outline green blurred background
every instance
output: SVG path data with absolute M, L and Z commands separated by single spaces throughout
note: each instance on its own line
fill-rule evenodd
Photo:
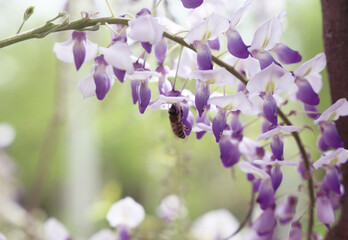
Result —
M 157 231 L 159 227 L 155 218 L 155 211 L 162 198 L 168 194 L 176 194 L 182 197 L 188 209 L 188 223 L 207 211 L 219 208 L 228 208 L 240 221 L 247 211 L 250 194 L 250 185 L 245 179 L 245 175 L 236 168 L 232 171 L 224 168 L 220 162 L 218 146 L 212 136 L 207 135 L 198 141 L 193 134 L 183 141 L 174 138 L 169 125 L 167 112 L 147 109 L 144 115 L 139 114 L 138 107 L 132 104 L 130 82 L 126 80 L 123 85 L 117 80 L 104 101 L 99 101 L 95 98 L 83 99 L 76 86 L 79 80 L 89 73 L 93 62 L 87 62 L 77 73 L 74 66 L 60 62 L 52 51 L 54 43 L 64 41 L 69 37 L 69 33 L 50 34 L 44 39 L 27 41 L 0 49 L 0 121 L 12 124 L 16 131 L 16 139 L 7 151 L 14 160 L 18 167 L 16 184 L 20 190 L 18 198 L 23 205 L 32 209 L 43 209 L 32 211 L 40 216 L 54 216 L 61 220 L 75 236 L 89 236 L 92 232 L 107 226 L 105 216 L 110 204 L 125 196 L 131 196 L 145 207 L 148 218 L 142 226 L 143 231 Z M 304 62 L 323 50 L 320 0 L 277 0 L 259 0 L 254 2 L 250 12 L 239 27 L 243 37 L 249 44 L 257 27 L 284 8 L 287 12 L 281 41 L 301 52 Z M 61 11 L 64 4 L 59 1 L 10 1 L 0 0 L 1 8 L 0 39 L 14 35 L 20 24 L 24 10 L 30 5 L 36 5 L 35 13 L 24 27 L 24 31 L 37 26 L 54 17 Z M 79 11 L 100 12 L 100 16 L 108 15 L 105 1 L 70 1 L 71 19 L 79 18 Z M 152 1 L 111 1 L 116 14 L 124 13 L 128 9 L 133 15 L 144 6 L 151 8 Z M 288 169 L 278 196 L 296 191 L 299 179 L 295 169 Z M 109 34 L 103 27 L 100 31 L 88 33 L 89 39 L 103 46 L 109 45 Z M 326 72 L 323 76 L 324 83 L 319 109 L 323 110 L 330 104 Z M 301 135 L 307 145 L 315 146 L 315 135 L 309 131 L 304 131 Z M 170 10 L 174 16 L 185 14 L 180 4 L 170 2 Z M 285 147 L 286 156 L 291 156 L 299 151 L 290 139 Z M 260 129 L 256 126 L 245 131 L 250 138 L 256 138 Z M 294 121 L 298 126 L 311 123 L 299 114 Z M 238 0 L 234 6 L 230 0 L 233 13 L 243 2 Z M 158 93 L 153 83 L 153 97 Z M 312 157 L 315 159 L 319 156 L 313 153 Z M 299 65 L 289 67 L 294 69 Z

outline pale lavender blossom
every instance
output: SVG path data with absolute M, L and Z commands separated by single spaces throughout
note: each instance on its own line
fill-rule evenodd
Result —
M 334 151 L 329 152 L 328 154 L 322 157 L 313 164 L 313 166 L 316 170 L 317 169 L 324 166 L 339 166 L 347 161 L 348 157 L 348 150 L 347 150 L 343 148 L 339 148 Z
M 145 218 L 145 212 L 144 208 L 130 197 L 126 197 L 113 204 L 110 208 L 107 214 L 106 218 L 110 226 L 118 229 L 118 234 L 121 240 L 128 240 L 130 235 L 130 230 L 137 227 Z
M 298 200 L 299 199 L 295 196 L 290 195 L 287 199 L 287 200 L 277 207 L 275 212 L 276 216 L 279 220 L 281 224 L 286 224 L 290 222 L 293 218 L 296 212 L 296 207 Z
M 75 63 L 76 69 L 79 70 L 83 63 L 92 59 L 96 56 L 98 47 L 97 44 L 93 43 L 88 40 L 85 32 L 80 32 L 74 31 L 72 34 L 72 38 L 64 42 L 60 43 L 56 43 L 53 50 L 56 54 L 58 59 L 64 62 L 71 63 Z
M 56 219 L 54 218 L 50 218 L 45 221 L 44 226 L 45 234 L 48 240 L 71 240 L 70 235 L 68 231 L 63 224 Z
M 289 235 L 289 240 L 301 240 L 302 238 L 301 223 L 298 221 L 296 221 L 291 224 L 291 227 Z
M 226 238 L 229 236 L 238 228 L 239 224 L 236 218 L 226 209 L 219 209 L 217 210 L 209 211 L 200 217 L 195 221 L 191 227 L 190 233 L 195 239 L 206 240 L 221 240 Z M 238 235 L 233 237 L 233 239 L 238 240 L 242 239 Z
M 6 236 L 4 235 L 0 232 L 0 240 L 7 240 Z
M 171 222 L 181 218 L 185 217 L 187 213 L 187 210 L 185 206 L 182 202 L 177 195 L 169 195 L 162 199 L 162 200 L 160 204 L 157 208 L 156 210 L 157 216 L 169 222 Z
M 318 192 L 316 196 L 317 212 L 317 216 L 319 220 L 327 226 L 333 222 L 334 222 L 335 219 L 333 206 L 332 205 L 330 201 L 327 197 L 325 193 L 321 192 Z
M 89 239 L 90 240 L 114 240 L 118 237 L 117 236 L 115 232 L 110 230 L 111 229 L 104 229 L 92 235 Z
M 348 116 L 348 103 L 347 99 L 343 98 L 342 98 L 338 100 L 321 114 L 319 118 L 314 121 L 315 124 L 319 124 L 322 122 L 330 122 L 335 121 L 339 119 L 339 117 Z
M 93 66 L 91 73 L 84 78 L 78 83 L 78 87 L 82 94 L 84 98 L 95 96 L 100 100 L 103 100 L 110 89 L 114 83 L 113 73 L 111 67 L 105 60 L 103 55 L 102 55 L 95 58 L 95 63 Z

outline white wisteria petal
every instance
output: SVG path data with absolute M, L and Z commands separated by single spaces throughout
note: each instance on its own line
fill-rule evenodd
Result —
M 295 132 L 299 130 L 299 128 L 295 126 L 282 126 L 278 125 L 278 126 L 260 135 L 256 140 L 257 141 L 258 141 L 270 138 L 277 134 L 281 132 Z
M 170 19 L 166 17 L 158 17 L 158 22 L 160 25 L 164 25 L 167 31 L 168 31 L 175 34 L 176 33 L 181 32 L 185 30 L 182 26 L 176 23 Z
M 212 15 L 205 19 L 199 24 L 194 26 L 186 36 L 184 39 L 185 43 L 191 44 L 195 41 L 199 41 L 206 42 L 207 40 L 211 40 L 215 39 L 221 34 L 227 31 L 230 25 L 228 19 L 225 18 L 215 14 L 212 14 Z
M 92 42 L 88 40 L 86 40 L 86 46 L 85 44 L 86 50 L 86 54 L 84 62 L 86 62 L 95 58 L 97 54 L 98 48 L 98 44 Z
M 263 170 L 259 168 L 256 167 L 250 163 L 245 161 L 240 161 L 238 164 L 239 167 L 243 172 L 248 173 L 254 174 L 255 176 L 260 178 L 263 179 L 270 179 L 270 177 L 268 173 Z
M 308 75 L 315 74 L 320 72 L 325 68 L 326 64 L 326 57 L 324 53 L 319 53 L 313 58 L 309 60 L 302 64 L 299 68 L 294 71 L 295 76 L 304 78 Z
M 222 239 L 226 238 L 238 228 L 239 224 L 237 219 L 226 209 L 219 209 L 217 210 L 209 211 L 197 219 L 193 224 L 190 231 L 191 235 L 197 239 L 203 240 Z M 238 236 L 234 236 L 234 240 L 241 240 L 242 238 Z
M 282 32 L 282 25 L 279 18 L 277 17 L 273 17 L 273 18 L 269 20 L 257 29 L 257 30 L 254 35 L 253 42 L 252 40 L 251 46 L 248 50 L 251 52 L 254 50 L 262 49 L 267 51 L 272 49 L 279 40 Z
M 205 70 L 194 70 L 193 72 L 189 74 L 189 79 L 198 79 L 208 84 L 216 84 L 217 86 L 230 85 L 236 85 L 236 80 L 234 76 L 224 68 L 217 68 L 219 69 Z
M 212 104 L 217 106 L 226 110 L 234 111 L 239 110 L 243 112 L 244 113 L 250 113 L 252 109 L 252 105 L 251 103 L 243 92 L 238 92 L 238 93 L 230 95 L 222 96 L 212 97 L 208 100 L 208 104 Z
M 90 240 L 115 240 L 117 237 L 116 233 L 113 231 L 109 229 L 104 229 L 92 235 L 89 239 Z
M 182 54 L 178 72 L 178 76 L 179 76 L 186 79 L 189 74 L 195 69 L 197 68 L 197 56 L 196 52 L 189 50 L 191 49 L 184 48 Z M 177 67 L 178 61 L 178 57 L 177 59 L 174 68 L 175 70 Z M 175 74 L 175 72 L 174 71 L 173 78 Z
M 130 74 L 129 73 L 128 78 L 132 80 L 136 80 L 143 81 L 149 79 L 151 77 L 157 77 L 157 78 L 161 77 L 162 74 L 161 73 L 149 71 L 145 70 L 146 71 L 141 70 L 137 70 Z
M 254 0 L 247 0 L 243 5 L 243 6 L 236 11 L 230 21 L 231 28 L 232 27 L 236 27 L 241 21 L 244 16 L 245 12 L 249 9 L 250 6 L 253 1 Z
M 91 73 L 79 81 L 78 85 L 77 86 L 81 93 L 82 93 L 84 99 L 85 98 L 91 97 L 96 95 L 96 87 L 93 76 L 94 73 L 93 72 Z
M 252 163 L 260 165 L 264 165 L 279 166 L 298 166 L 298 163 L 297 163 L 293 161 L 278 160 L 270 161 L 259 160 L 255 160 L 253 161 L 252 162 Z
M 322 76 L 318 73 L 312 73 L 314 74 L 307 75 L 306 78 L 315 92 L 318 93 L 321 91 L 323 84 L 322 80 Z
M 294 83 L 294 78 L 291 73 L 276 64 L 272 63 L 272 64 L 255 75 L 252 79 L 248 81 L 246 88 L 251 93 L 262 93 L 262 92 L 266 93 L 273 94 L 273 93 L 278 94 L 282 92 L 291 88 Z
M 190 98 L 187 96 L 179 96 L 177 97 L 173 96 L 169 96 L 159 95 L 157 98 L 150 102 L 149 107 L 153 109 L 168 109 L 168 107 L 159 106 L 162 105 L 168 105 L 180 102 L 186 101 L 190 101 Z
M 136 227 L 144 220 L 145 216 L 145 212 L 144 208 L 130 197 L 126 197 L 113 204 L 110 208 L 107 214 L 106 218 L 109 223 L 109 225 L 113 227 L 117 227 L 120 225 L 126 226 L 129 228 L 134 228 Z
M 316 124 L 318 124 L 323 121 L 334 121 L 338 119 L 339 117 L 348 115 L 348 103 L 347 99 L 343 98 L 342 98 L 338 100 L 321 114 L 318 119 L 317 119 L 313 122 Z
M 133 20 L 129 21 L 130 30 L 128 34 L 129 37 L 135 40 L 142 42 L 147 42 L 153 45 L 154 45 L 160 41 L 162 37 L 163 33 L 165 29 L 165 26 L 159 24 L 157 20 L 158 19 L 156 19 L 150 15 L 143 15 Z
M 314 163 L 313 162 L 313 166 L 316 170 L 317 169 L 326 165 L 331 166 L 337 165 L 338 166 L 346 162 L 348 158 L 348 150 L 347 150 L 343 148 L 339 148 L 334 151 L 329 152 L 327 155 L 322 157 Z
M 1 123 L 0 126 L 0 149 L 3 148 L 10 146 L 13 142 L 15 138 L 16 134 L 16 132 L 13 126 L 7 123 Z
M 204 123 L 196 123 L 196 124 L 192 129 L 193 132 L 197 132 L 204 131 L 211 133 L 212 133 L 212 126 L 210 125 L 208 125 Z
M 63 224 L 56 219 L 54 218 L 50 218 L 46 220 L 44 224 L 44 228 L 47 239 L 48 240 L 65 240 L 69 238 L 69 233 L 68 231 Z
M 182 202 L 177 195 L 172 194 L 163 198 L 159 206 L 157 207 L 156 212 L 158 217 L 164 219 L 172 221 L 180 218 L 184 218 L 187 214 L 187 210 L 185 206 L 184 206 Z
M 3 235 L 0 231 L 0 240 L 6 240 L 8 239 L 4 236 L 6 235 Z
M 105 60 L 111 65 L 116 68 L 121 70 L 125 70 L 128 74 L 132 74 L 134 71 L 133 62 L 131 58 L 131 52 L 127 43 L 118 41 L 120 42 L 115 43 L 108 48 L 106 48 L 100 47 L 99 49 L 100 53 L 104 55 Z
M 53 50 L 56 54 L 57 58 L 62 61 L 68 63 L 74 63 L 74 59 L 73 50 L 74 40 L 72 39 L 70 39 L 66 41 L 61 43 L 55 43 L 54 46 Z

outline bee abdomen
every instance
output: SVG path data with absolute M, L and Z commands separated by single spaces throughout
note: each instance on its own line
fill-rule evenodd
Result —
M 183 126 L 181 123 L 171 123 L 172 130 L 174 134 L 178 137 L 183 139 L 184 137 L 185 139 L 185 134 Z

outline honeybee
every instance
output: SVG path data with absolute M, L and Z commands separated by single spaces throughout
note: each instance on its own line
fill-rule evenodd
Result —
M 186 128 L 182 123 L 183 112 L 181 108 L 180 109 L 174 104 L 172 104 L 168 111 L 169 115 L 169 118 L 172 130 L 175 136 L 176 136 L 179 138 L 184 139 L 185 137 L 185 133 L 184 131 Z

